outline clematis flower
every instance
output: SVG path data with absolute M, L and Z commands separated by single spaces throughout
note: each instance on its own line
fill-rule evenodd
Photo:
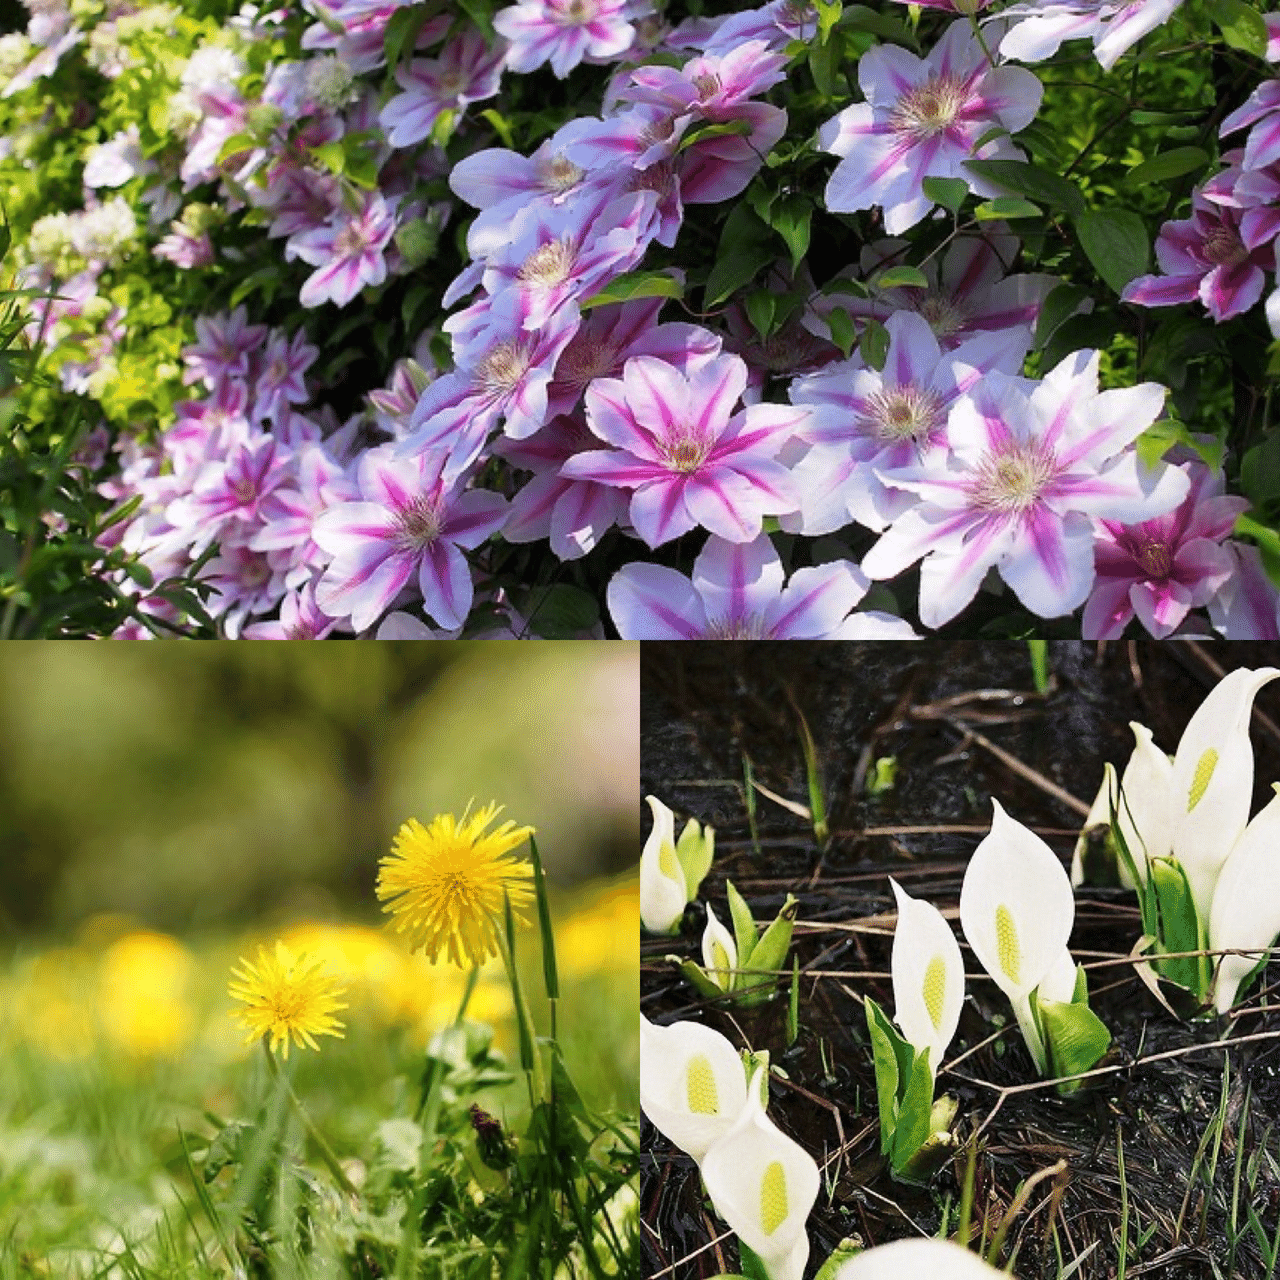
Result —
M 350 616 L 355 631 L 366 631 L 395 600 L 403 588 L 415 578 L 427 612 L 443 627 L 461 627 L 474 599 L 471 570 L 461 551 L 476 548 L 503 525 L 508 501 L 496 493 L 465 489 L 465 474 L 457 473 L 455 461 L 445 450 L 435 450 L 409 457 L 398 456 L 394 446 L 381 446 L 362 455 L 357 474 L 361 500 L 337 505 L 316 518 L 311 534 L 315 542 L 334 557 L 315 591 L 318 605 L 333 617 Z
M 916 637 L 907 623 L 884 613 L 849 613 L 869 587 L 862 573 L 846 560 L 798 569 L 785 584 L 782 563 L 768 536 L 763 533 L 748 543 L 734 543 L 710 537 L 694 563 L 692 580 L 665 566 L 638 561 L 621 567 L 608 586 L 607 601 L 614 624 L 623 639 L 910 639 Z
M 603 60 L 617 57 L 631 46 L 636 31 L 628 19 L 652 12 L 648 0 L 520 0 L 516 5 L 500 10 L 493 17 L 494 28 L 511 43 L 506 62 L 512 71 L 529 72 L 549 61 L 556 77 L 563 78 L 586 57 Z
M 931 257 L 921 268 L 929 286 L 899 286 L 877 290 L 867 299 L 831 291 L 812 298 L 805 326 L 825 337 L 830 330 L 825 317 L 838 305 L 855 318 L 872 317 L 884 322 L 896 311 L 911 310 L 925 318 L 943 350 L 951 350 L 978 333 L 1002 333 L 1010 347 L 1027 351 L 1043 300 L 1060 281 L 1044 273 L 1009 273 L 1022 247 L 1017 236 L 988 227 L 982 234 L 958 236 L 940 260 Z M 911 248 L 909 241 L 888 238 L 863 248 L 857 269 L 850 268 L 836 275 L 868 280 L 883 269 L 901 263 Z
M 1272 784 L 1277 794 L 1250 822 L 1233 847 L 1216 882 L 1208 923 L 1209 946 L 1214 949 L 1270 949 L 1280 932 L 1280 896 L 1269 889 L 1280 882 L 1280 784 Z M 1214 1000 L 1218 1013 L 1227 1013 L 1234 1004 L 1242 984 L 1259 964 L 1260 956 L 1223 955 L 1219 958 Z
M 1280 640 L 1280 595 L 1263 567 L 1258 547 L 1229 539 L 1223 545 L 1233 562 L 1233 574 L 1208 603 L 1208 612 L 1215 629 L 1228 640 Z
M 389 201 L 376 191 L 365 194 L 362 206 L 356 214 L 341 210 L 333 214 L 324 225 L 294 235 L 286 242 L 285 259 L 299 258 L 318 269 L 305 281 L 299 293 L 299 302 L 306 307 L 315 307 L 328 300 L 345 307 L 364 287 L 380 284 L 386 279 L 387 267 L 384 252 L 395 231 L 395 198 Z
M 991 1280 L 1007 1274 L 990 1266 L 974 1253 L 950 1241 L 918 1238 L 900 1240 L 862 1252 L 842 1264 L 831 1276 L 831 1280 L 902 1280 L 906 1277 L 928 1277 L 932 1280 Z
M 390 99 L 380 112 L 379 123 L 386 132 L 388 144 L 396 148 L 407 147 L 429 137 L 442 113 L 450 111 L 460 115 L 470 103 L 490 98 L 499 91 L 506 50 L 505 41 L 498 40 L 491 49 L 477 31 L 467 30 L 443 47 L 437 59 L 417 59 L 396 69 L 396 80 L 403 92 Z
M 1119 58 L 1144 36 L 1166 21 L 1181 4 L 1180 0 L 1060 0 L 1031 0 L 1031 2 L 1011 5 L 1000 13 L 1001 20 L 1012 20 L 998 48 L 1002 56 L 1024 62 L 1039 62 L 1054 55 L 1064 41 L 1076 39 L 1092 39 L 1096 59 L 1104 69 L 1111 69 Z
M 928 1051 L 930 1066 L 935 1075 L 957 1030 L 964 999 L 964 972 L 962 954 L 950 926 L 934 904 L 909 896 L 896 881 L 890 878 L 898 913 L 891 953 L 891 971 L 894 999 L 894 1016 L 907 1041 L 919 1052 Z
M 1248 310 L 1260 300 L 1266 279 L 1265 271 L 1276 268 L 1274 240 L 1280 225 L 1274 217 L 1245 224 L 1242 210 L 1211 202 L 1198 192 L 1193 193 L 1191 219 L 1166 221 L 1157 237 L 1155 249 L 1161 273 L 1141 276 L 1127 283 L 1121 296 L 1124 301 L 1150 307 L 1175 305 L 1200 300 L 1218 324 Z
M 1134 524 L 1100 520 L 1095 551 L 1096 581 L 1082 616 L 1082 638 L 1089 640 L 1119 639 L 1135 614 L 1148 632 L 1159 640 L 1168 637 L 1181 625 L 1191 608 L 1206 605 L 1230 577 L 1234 567 L 1229 552 L 1220 545 L 1233 528 L 1237 517 L 1250 506 L 1247 498 L 1223 496 L 1223 475 L 1193 461 L 1182 466 L 1191 481 L 1187 499 L 1171 514 Z
M 879 477 L 885 472 L 918 465 L 928 450 L 946 445 L 946 414 L 958 398 L 993 369 L 1012 375 L 1020 370 L 1029 343 L 1011 343 L 1003 335 L 983 334 L 944 354 L 924 317 L 910 311 L 898 311 L 888 318 L 889 347 L 882 371 L 869 368 L 859 353 L 791 382 L 790 401 L 812 411 L 799 435 L 814 445 L 793 470 L 802 494 L 800 514 L 783 518 L 783 528 L 813 536 L 836 531 L 854 520 L 878 532 L 919 501 L 912 492 L 890 488 Z
M 1242 167 L 1246 170 L 1263 169 L 1280 159 L 1280 79 L 1266 80 L 1256 88 L 1245 103 L 1227 116 L 1220 127 L 1220 136 L 1225 137 L 1244 128 L 1250 128 L 1242 159 Z
M 630 518 L 639 536 L 653 548 L 701 525 L 729 541 L 748 542 L 760 534 L 762 516 L 795 510 L 799 499 L 788 470 L 774 459 L 808 411 L 779 405 L 757 403 L 735 414 L 731 411 L 746 387 L 747 369 L 741 358 L 727 354 L 684 373 L 662 360 L 642 355 L 627 360 L 622 379 L 597 378 L 586 392 L 587 421 L 594 433 L 614 448 L 580 454 L 565 463 L 560 474 L 631 489 Z
M 231 312 L 210 316 L 198 316 L 195 321 L 197 342 L 183 349 L 183 360 L 186 367 L 183 377 L 184 383 L 189 384 L 199 381 L 213 391 L 230 379 L 245 379 L 248 375 L 250 354 L 259 349 L 269 332 L 266 325 L 248 323 L 246 308 L 239 306 Z
M 938 627 L 959 613 L 975 595 L 987 570 L 994 565 L 1028 609 L 1046 618 L 1069 613 L 1085 601 L 1094 581 L 1092 517 L 1134 522 L 1165 514 L 1181 504 L 1190 486 L 1186 473 L 1166 465 L 1145 469 L 1128 445 L 1158 416 L 1166 390 L 1154 384 L 1098 392 L 1098 352 L 1075 351 L 1037 384 L 993 371 L 954 404 L 947 422 L 948 451 L 928 454 L 917 467 L 882 473 L 884 483 L 917 493 L 923 502 L 896 519 L 863 561 L 863 570 L 873 579 L 894 577 L 922 555 L 920 614 L 925 626 Z
M 640 1085 L 641 1107 L 654 1125 L 673 1143 L 701 1164 L 709 1148 L 730 1130 L 747 1104 L 747 1082 L 742 1059 L 725 1036 L 698 1023 L 683 1021 L 664 1026 L 656 1025 L 641 1014 Z
M 155 172 L 155 164 L 142 156 L 138 126 L 132 123 L 127 130 L 117 133 L 106 142 L 90 147 L 86 153 L 83 180 L 85 186 L 91 188 L 118 188 L 138 175 Z
M 695 897 L 714 856 L 714 828 L 702 826 L 691 818 L 677 842 L 674 833 L 674 813 L 655 796 L 647 796 L 653 818 L 653 825 L 642 849 L 640 872 L 640 908 L 642 925 L 651 933 L 669 934 L 677 930 L 686 905 Z
M 842 158 L 826 187 L 826 205 L 832 212 L 849 212 L 883 205 L 885 229 L 895 235 L 918 223 L 934 206 L 920 186 L 925 177 L 962 178 L 979 195 L 996 195 L 999 191 L 964 168 L 970 158 L 1024 158 L 1003 136 L 974 150 L 978 140 L 995 126 L 1014 134 L 1033 121 L 1044 89 L 1036 76 L 1023 68 L 992 67 L 966 20 L 952 23 L 924 61 L 894 44 L 876 45 L 858 63 L 859 82 L 866 101 L 846 108 L 819 130 L 821 148 Z
M 700 1165 L 703 1179 L 716 1212 L 757 1256 L 770 1280 L 801 1280 L 810 1250 L 805 1224 L 820 1187 L 820 1175 L 815 1161 L 800 1145 L 779 1130 L 766 1115 L 762 1096 L 768 1084 L 762 1067 L 748 1086 L 746 1104 L 731 1129 L 710 1147 Z
M 244 628 L 241 634 L 246 640 L 317 640 L 327 637 L 338 624 L 338 620 L 323 613 L 315 603 L 313 583 L 307 582 L 299 590 L 286 592 L 281 602 L 278 620 L 255 623 Z
M 1197 708 L 1178 743 L 1170 784 L 1171 810 L 1174 814 L 1173 855 L 1185 870 L 1200 919 L 1208 921 L 1215 883 L 1224 862 L 1247 825 L 1253 785 L 1254 758 L 1248 731 L 1254 699 L 1263 685 L 1280 676 L 1280 670 L 1268 667 L 1253 670 L 1242 668 L 1226 674 Z
M 1047 1069 L 1046 1049 L 1031 1009 L 1031 997 L 1066 949 L 1074 921 L 1074 896 L 1068 875 L 1044 841 L 1013 818 L 993 799 L 993 827 L 972 855 L 962 883 L 959 908 L 962 930 L 977 959 L 1012 1003 L 1023 1036 L 1041 1074 Z

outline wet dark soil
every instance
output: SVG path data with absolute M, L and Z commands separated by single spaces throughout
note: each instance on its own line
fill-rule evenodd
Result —
M 976 1149 L 974 1231 L 993 1233 L 1004 1218 L 1022 1280 L 1074 1276 L 1265 1280 L 1280 1220 L 1280 1014 L 1280 964 L 1274 963 L 1233 1020 L 1175 1018 L 1140 981 L 1131 965 L 1105 962 L 1127 955 L 1141 931 L 1134 895 L 1116 888 L 1079 890 L 1072 950 L 1088 965 L 1095 1009 L 1115 1035 L 1105 1064 L 1120 1067 L 1064 1100 L 1052 1088 L 1002 1094 L 1036 1079 L 1016 1026 L 983 1045 L 1012 1016 L 1006 1003 L 966 950 L 970 992 L 951 1058 L 981 1045 L 938 1084 L 960 1100 L 959 1138 L 973 1141 L 924 1189 L 892 1180 L 879 1157 L 874 1078 L 860 995 L 892 1007 L 888 962 L 893 907 L 888 874 L 954 917 L 965 861 L 989 826 L 992 795 L 1068 861 L 1084 805 L 1093 800 L 1107 759 L 1122 767 L 1133 745 L 1127 722 L 1140 720 L 1170 752 L 1191 714 L 1226 668 L 1280 664 L 1280 645 L 1050 644 L 1051 688 L 1037 695 L 1025 643 L 649 645 L 642 650 L 642 791 L 716 827 L 716 861 L 677 938 L 642 941 L 642 1009 L 653 1021 L 698 1018 L 740 1044 L 767 1050 L 787 1077 L 774 1080 L 769 1114 L 820 1162 L 826 1184 L 810 1218 L 810 1277 L 840 1239 L 857 1236 L 868 1245 L 953 1225 L 969 1152 Z M 787 1046 L 785 997 L 752 1011 L 700 999 L 662 956 L 697 955 L 707 901 L 726 922 L 726 876 L 767 921 L 790 891 L 802 901 L 793 950 L 801 966 L 799 1037 Z M 736 1243 L 709 1211 L 694 1164 L 647 1125 L 642 1201 L 650 1274 L 690 1280 L 737 1269 Z M 806 818 L 758 793 L 753 834 L 745 805 L 744 757 L 760 785 L 791 804 L 808 805 L 801 716 L 814 739 L 832 836 L 822 851 Z M 1280 776 L 1280 686 L 1260 693 L 1254 724 L 1256 811 Z M 893 788 L 869 795 L 878 759 L 897 761 Z M 1028 1178 L 1065 1161 L 1014 1205 Z M 1198 1048 L 1214 1040 L 1271 1034 L 1223 1048 Z

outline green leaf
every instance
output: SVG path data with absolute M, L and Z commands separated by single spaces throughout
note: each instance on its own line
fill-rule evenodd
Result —
M 767 290 L 759 289 L 747 295 L 744 305 L 748 318 L 762 339 L 767 339 L 774 329 L 777 309 L 775 295 Z
M 979 204 L 974 211 L 975 218 L 981 221 L 1013 219 L 1027 217 L 1040 217 L 1043 211 L 1036 205 L 1020 197 L 997 197 Z
M 727 993 L 713 980 L 701 966 L 691 959 L 684 959 L 674 956 L 669 956 L 665 958 L 677 964 L 686 978 L 699 994 L 705 998 L 718 999 Z
M 680 281 L 667 272 L 657 271 L 637 271 L 624 274 L 614 278 L 602 290 L 580 301 L 579 308 L 584 311 L 606 304 L 623 302 L 641 298 L 654 297 L 681 298 L 683 294 L 683 287 Z
M 979 176 L 1004 189 L 1050 207 L 1063 209 L 1074 217 L 1080 216 L 1085 210 L 1084 198 L 1077 186 L 1066 178 L 1034 164 L 1013 160 L 970 160 L 965 166 Z
M 389 80 L 406 49 L 411 53 L 424 24 L 429 11 L 425 5 L 416 5 L 396 10 L 387 25 L 384 36 L 384 50 L 387 66 L 387 76 Z
M 910 287 L 929 288 L 929 280 L 918 268 L 907 265 L 899 265 L 887 269 L 871 280 L 872 288 L 889 289 L 900 287 Z
M 790 252 L 792 269 L 796 270 L 809 248 L 813 205 L 809 197 L 795 194 L 785 196 L 775 202 L 770 211 L 769 221 L 776 232 L 780 235 Z
M 777 972 L 784 968 L 791 942 L 793 927 L 799 906 L 798 901 L 789 893 L 777 916 L 766 929 L 753 949 L 749 963 L 744 964 L 740 958 L 738 969 L 765 973 L 769 975 L 758 980 L 748 980 L 745 974 L 739 973 L 739 994 L 744 1005 L 760 1003 L 769 998 L 776 986 Z
M 1280 431 L 1273 431 L 1259 443 L 1250 448 L 1243 457 L 1240 470 L 1241 489 L 1256 507 L 1267 508 L 1280 501 Z
M 1037 322 L 1035 341 L 1037 347 L 1043 347 L 1062 323 L 1079 309 L 1080 305 L 1088 299 L 1089 293 L 1083 287 L 1064 282 L 1058 285 L 1049 293 L 1041 307 Z
M 1209 162 L 1210 157 L 1204 149 L 1194 146 L 1178 147 L 1161 153 L 1137 166 L 1126 175 L 1122 185 L 1133 188 L 1152 183 L 1165 181 L 1205 167 Z
M 758 930 L 750 908 L 731 881 L 726 881 L 726 893 L 734 929 L 739 967 L 745 967 L 749 961 L 758 939 Z
M 709 123 L 691 130 L 682 136 L 677 148 L 678 152 L 706 139 L 724 136 L 745 136 L 753 130 L 749 120 L 739 119 L 717 123 Z
M 899 1084 L 899 1055 L 894 1042 L 902 1040 L 877 1003 L 869 997 L 865 997 L 864 1006 L 873 1054 L 881 1132 L 881 1154 L 888 1155 L 892 1149 L 897 1120 L 897 1103 Z
M 848 311 L 842 307 L 836 307 L 827 315 L 827 321 L 831 334 L 832 340 L 846 358 L 849 357 L 856 341 L 856 333 L 853 321 Z
M 1154 885 L 1159 917 L 1157 953 L 1196 951 L 1203 947 L 1203 931 L 1184 868 L 1172 858 L 1152 858 L 1148 864 L 1149 878 Z M 1155 961 L 1155 967 L 1164 977 L 1202 997 L 1206 994 L 1208 984 L 1207 957 L 1187 957 Z
M 10 247 L 12 238 L 11 231 L 7 224 L 0 224 L 0 261 L 6 256 Z
M 490 124 L 499 135 L 506 149 L 515 150 L 514 138 L 509 123 L 501 114 L 492 108 L 488 108 L 479 112 L 479 116 Z
M 722 231 L 716 260 L 704 288 L 704 307 L 708 309 L 717 306 L 742 286 L 754 280 L 763 268 L 773 263 L 775 255 L 771 247 L 769 229 L 744 201 L 730 212 Z
M 895 1170 L 901 1173 L 929 1137 L 933 1095 L 934 1078 L 928 1062 L 928 1049 L 915 1055 L 899 1110 L 891 1157 L 891 1162 Z
M 819 43 L 826 44 L 831 32 L 840 20 L 843 8 L 842 0 L 815 0 L 818 14 L 818 33 Z
M 341 140 L 318 144 L 310 148 L 311 154 L 335 175 L 340 175 L 344 170 L 346 163 L 346 151 Z
M 744 1280 L 770 1280 L 769 1272 L 765 1265 L 753 1251 L 739 1238 L 739 1246 L 740 1260 Z
M 273 263 L 255 271 L 237 284 L 230 297 L 230 306 L 234 308 L 249 295 L 260 289 L 267 294 L 269 285 L 274 281 L 279 281 L 282 273 L 279 264 Z M 268 300 L 275 291 L 273 287 L 269 291 Z
M 1110 209 L 1106 210 L 1090 210 L 1075 220 L 1075 226 L 1083 251 L 1107 285 L 1119 294 L 1128 283 L 1147 269 L 1149 255 L 1149 241 L 1143 220 L 1130 210 Z
M 1110 1047 L 1111 1037 L 1108 1029 L 1086 1004 L 1037 1001 L 1044 1034 L 1047 1043 L 1051 1068 L 1056 1076 L 1069 1076 L 1091 1070 Z M 1068 1085 L 1063 1091 L 1072 1091 Z
M 1229 46 L 1260 58 L 1265 56 L 1268 42 L 1268 31 L 1262 14 L 1244 0 L 1209 0 L 1207 7 L 1211 19 L 1220 30 L 1224 40 Z
M 528 617 L 530 627 L 534 634 L 546 639 L 573 639 L 577 633 L 589 630 L 600 620 L 595 596 L 568 583 L 558 583 L 547 588 L 536 596 L 536 602 Z
M 922 189 L 925 196 L 953 213 L 958 212 L 970 190 L 966 180 L 959 178 L 925 177 L 922 182 Z
M 866 363 L 877 372 L 883 370 L 887 357 L 889 345 L 889 334 L 884 325 L 877 320 L 866 319 L 859 344 L 859 348 Z
M 233 156 L 253 149 L 256 143 L 252 135 L 245 133 L 240 133 L 232 136 L 224 143 L 219 152 L 216 163 L 220 165 Z M 318 151 L 319 147 L 312 150 Z

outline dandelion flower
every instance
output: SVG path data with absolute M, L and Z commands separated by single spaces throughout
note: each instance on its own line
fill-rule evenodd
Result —
M 400 828 L 390 855 L 383 859 L 377 891 L 399 932 L 407 933 L 412 949 L 421 948 L 432 962 L 444 948 L 454 964 L 479 964 L 499 951 L 498 928 L 504 909 L 504 893 L 515 911 L 533 901 L 532 868 L 527 862 L 509 855 L 535 831 L 532 827 L 517 827 L 511 820 L 486 833 L 502 806 L 492 804 L 460 820 L 450 813 L 436 816 L 427 827 L 412 818 Z
M 229 995 L 247 1005 L 235 1014 L 249 1033 L 246 1043 L 269 1037 L 271 1051 L 283 1046 L 283 1056 L 288 1059 L 291 1037 L 300 1047 L 319 1048 L 314 1036 L 329 1035 L 343 1038 L 342 1024 L 332 1016 L 347 1005 L 337 1002 L 344 990 L 343 983 L 326 973 L 324 960 L 305 956 L 296 957 L 282 942 L 277 942 L 274 956 L 264 947 L 260 949 L 257 964 L 241 959 L 241 970 L 233 970 L 234 981 L 229 986 Z

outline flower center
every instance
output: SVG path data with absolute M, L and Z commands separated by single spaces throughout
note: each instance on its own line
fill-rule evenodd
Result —
M 912 440 L 923 444 L 941 424 L 941 404 L 934 392 L 911 385 L 880 389 L 869 398 L 867 414 L 860 423 L 878 439 L 890 443 Z
M 963 329 L 967 318 L 965 311 L 953 297 L 930 292 L 923 297 L 916 308 L 918 312 L 929 324 L 935 335 L 941 337 L 949 337 Z
M 1021 963 L 1022 955 L 1017 928 L 1011 913 L 1006 905 L 1000 904 L 997 908 L 995 919 L 998 961 L 1003 972 L 1015 983 L 1021 982 Z
M 397 514 L 395 539 L 398 545 L 405 550 L 418 552 L 426 548 L 438 537 L 443 521 L 442 503 L 436 495 L 419 495 Z
M 987 511 L 1020 514 L 1037 501 L 1041 492 L 1055 474 L 1055 458 L 1051 451 L 1045 451 L 1034 444 L 1014 446 L 1010 452 L 985 458 L 971 487 L 971 494 L 974 505 Z
M 722 85 L 719 77 L 713 73 L 707 72 L 693 76 L 692 84 L 698 91 L 700 99 L 704 101 L 720 91 Z
M 609 375 L 615 370 L 619 352 L 616 344 L 601 343 L 597 344 L 584 344 L 567 351 L 556 373 L 557 380 L 565 382 L 572 386 L 584 388 L 597 377 Z
M 261 587 L 267 582 L 271 575 L 271 569 L 264 558 L 259 557 L 247 562 L 242 573 L 242 585 L 247 588 L 254 589 Z
M 278 357 L 273 359 L 268 368 L 266 374 L 266 380 L 270 382 L 279 383 L 284 381 L 288 372 L 288 364 L 282 359 Z
M 518 272 L 519 279 L 527 284 L 549 288 L 563 283 L 568 277 L 572 268 L 575 256 L 573 247 L 568 240 L 562 238 L 542 245 L 527 257 Z
M 369 238 L 360 223 L 352 222 L 347 224 L 335 234 L 333 245 L 334 255 L 341 257 L 350 257 L 357 256 L 364 252 L 369 242 Z
M 231 489 L 233 494 L 240 504 L 250 504 L 256 496 L 256 487 L 251 478 L 242 477 L 233 482 Z
M 711 442 L 703 438 L 688 427 L 676 427 L 668 437 L 659 443 L 659 448 L 670 468 L 685 474 L 690 474 L 698 470 L 710 452 Z
M 753 614 L 743 617 L 710 621 L 703 634 L 703 639 L 716 640 L 757 640 L 769 638 L 769 634 L 764 625 L 763 620 Z
M 584 170 L 575 164 L 562 153 L 557 153 L 539 166 L 539 182 L 545 190 L 558 194 L 563 194 L 576 186 L 583 176 Z
M 594 20 L 597 15 L 594 0 L 568 0 L 559 7 L 559 12 L 554 15 L 559 23 L 564 26 L 583 25 Z
M 966 81 L 956 76 L 936 76 L 903 94 L 891 111 L 889 119 L 890 128 L 900 135 L 920 141 L 944 132 L 953 124 L 970 96 Z
M 686 1092 L 688 1108 L 691 1113 L 705 1115 L 718 1115 L 720 1111 L 717 1086 L 713 1068 L 708 1057 L 704 1054 L 697 1054 L 690 1059 L 686 1071 Z
M 497 394 L 509 392 L 517 386 L 527 371 L 530 361 L 530 353 L 514 341 L 508 340 L 498 344 L 480 361 L 473 376 L 475 381 L 486 393 Z
M 673 135 L 675 127 L 673 118 L 664 116 L 645 124 L 641 129 L 638 135 L 638 141 L 647 147 L 668 141 Z
M 1220 224 L 1212 229 L 1205 238 L 1203 246 L 1204 257 L 1210 262 L 1216 265 L 1234 266 L 1245 262 L 1249 256 L 1249 251 L 1244 245 L 1235 231 L 1228 226 Z
M 935 1028 L 940 1030 L 944 1011 L 946 988 L 946 961 L 940 953 L 932 957 L 927 967 L 922 986 L 922 992 L 926 1009 Z
M 1147 542 L 1136 550 L 1135 557 L 1142 569 L 1152 578 L 1167 578 L 1172 568 L 1172 553 L 1168 544 L 1160 542 Z

